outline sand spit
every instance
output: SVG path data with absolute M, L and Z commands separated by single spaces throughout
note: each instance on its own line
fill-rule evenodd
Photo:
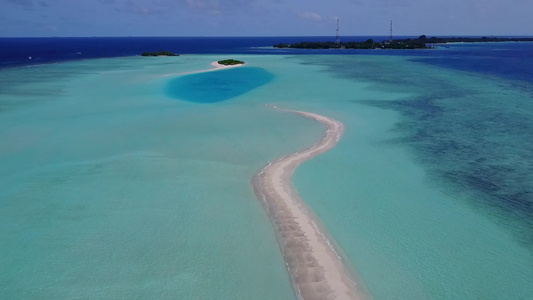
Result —
M 343 124 L 333 119 L 317 114 L 299 111 L 283 110 L 273 107 L 279 110 L 297 114 L 317 121 L 325 125 L 327 130 L 323 138 L 316 144 L 311 147 L 284 157 L 268 164 L 262 171 L 255 175 L 252 181 L 254 191 L 266 210 L 275 228 L 281 250 L 291 277 L 294 290 L 299 298 L 307 300 L 330 299 L 362 299 L 357 286 L 347 270 L 324 229 L 314 221 L 313 214 L 292 186 L 292 176 L 294 171 L 301 163 L 329 150 L 337 144 L 343 133 Z
M 194 71 L 190 72 L 176 73 L 167 74 L 160 76 L 163 77 L 173 76 L 180 75 L 185 75 L 201 73 L 216 71 L 226 69 L 240 67 L 246 65 L 246 63 L 242 64 L 234 65 L 224 65 L 220 64 L 216 61 L 209 64 L 214 68 L 209 69 Z

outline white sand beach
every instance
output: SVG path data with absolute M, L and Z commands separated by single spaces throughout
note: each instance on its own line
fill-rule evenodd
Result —
M 253 182 L 254 191 L 265 207 L 277 232 L 278 240 L 290 274 L 292 278 L 294 288 L 299 297 L 305 299 L 361 299 L 357 292 L 356 284 L 347 271 L 323 227 L 318 225 L 310 210 L 292 186 L 292 176 L 295 169 L 304 162 L 333 148 L 339 141 L 343 133 L 343 124 L 333 119 L 313 113 L 277 109 L 281 111 L 294 113 L 317 121 L 325 125 L 327 130 L 323 138 L 313 146 L 297 152 L 270 163 L 259 173 L 254 177 Z
M 225 65 L 219 64 L 217 61 L 213 62 L 210 65 L 214 67 L 216 69 L 210 69 L 205 71 L 212 71 L 220 69 L 224 69 L 231 68 L 240 67 L 246 65 L 246 63 L 242 64 L 232 65 Z
M 166 74 L 160 77 L 166 77 L 170 76 L 183 75 L 195 74 L 208 72 L 217 71 L 221 70 L 226 69 L 241 67 L 246 65 L 246 63 L 242 64 L 232 65 L 223 65 L 218 63 L 218 61 L 213 62 L 209 64 L 214 68 L 188 72 L 176 73 Z

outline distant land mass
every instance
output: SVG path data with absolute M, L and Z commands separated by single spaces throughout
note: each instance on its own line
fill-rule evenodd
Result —
M 342 42 L 338 43 L 334 42 L 303 42 L 292 44 L 288 44 L 282 43 L 274 45 L 275 48 L 286 48 L 309 49 L 423 49 L 434 48 L 430 44 L 459 43 L 497 42 L 532 42 L 533 38 L 514 38 L 492 37 L 483 37 L 479 38 L 465 37 L 434 37 L 428 38 L 424 35 L 422 35 L 418 38 L 414 39 L 400 39 L 391 41 L 387 40 L 380 42 L 375 42 L 372 38 L 364 42 Z
M 179 54 L 177 54 L 167 51 L 159 50 L 161 51 L 153 52 L 146 52 L 142 53 L 142 56 L 179 56 Z

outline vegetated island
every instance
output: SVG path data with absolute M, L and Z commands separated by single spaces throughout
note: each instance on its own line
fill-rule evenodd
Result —
M 494 42 L 532 42 L 533 38 L 511 38 L 489 37 L 474 38 L 470 37 L 451 37 L 441 38 L 434 37 L 428 38 L 424 35 L 422 35 L 418 38 L 399 39 L 390 41 L 375 42 L 372 38 L 364 42 L 343 42 L 339 43 L 333 42 L 303 42 L 292 44 L 281 43 L 273 46 L 277 48 L 316 49 L 426 49 L 433 48 L 432 44 L 461 43 Z
M 167 51 L 159 50 L 161 51 L 153 52 L 146 52 L 142 53 L 142 56 L 179 56 L 179 54 L 177 54 Z
M 231 59 L 228 59 L 224 60 L 218 61 L 218 64 L 228 66 L 244 64 L 246 63 L 243 61 Z

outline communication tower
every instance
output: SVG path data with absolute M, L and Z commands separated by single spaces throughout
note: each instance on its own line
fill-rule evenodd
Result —
M 337 18 L 337 22 L 336 35 L 336 44 L 339 45 L 340 43 L 339 27 L 339 18 Z
M 389 43 L 392 43 L 393 39 L 393 24 L 391 19 L 390 24 L 390 30 Z

